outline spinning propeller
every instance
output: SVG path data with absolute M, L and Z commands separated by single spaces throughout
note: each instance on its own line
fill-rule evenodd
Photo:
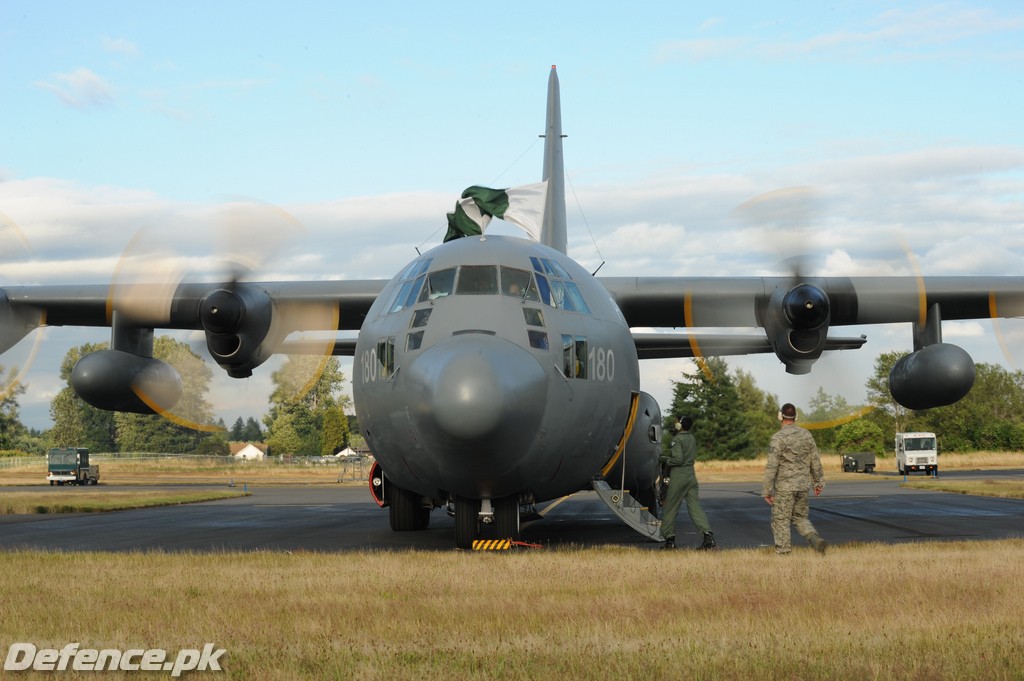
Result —
M 32 330 L 45 324 L 45 315 L 12 309 L 4 292 L 0 291 L 0 353 L 3 353 L 17 345 Z M 31 249 L 24 233 L 15 221 L 0 211 L 0 263 L 24 261 L 31 253 Z M 20 365 L 16 365 L 6 376 L 0 376 L 0 401 L 9 397 L 18 387 L 34 361 L 42 341 L 43 334 L 40 329 L 33 339 Z
M 296 332 L 318 331 L 330 334 L 302 340 L 304 360 L 287 362 L 281 370 L 295 374 L 281 379 L 289 394 L 286 399 L 299 399 L 316 383 L 333 351 L 339 313 L 337 303 L 320 300 L 276 300 L 274 285 L 250 280 L 253 273 L 266 274 L 270 261 L 281 257 L 305 231 L 290 213 L 276 207 L 236 200 L 221 205 L 212 215 L 212 240 L 221 256 L 214 261 L 184 254 L 188 241 L 169 242 L 167 236 L 142 231 L 132 239 L 116 269 L 107 304 L 108 316 L 113 328 L 110 368 L 97 367 L 109 381 L 99 381 L 94 393 L 108 394 L 118 392 L 129 402 L 138 399 L 131 411 L 155 412 L 180 425 L 205 430 L 213 428 L 195 400 L 174 400 L 174 378 L 151 361 L 153 327 L 192 328 L 198 320 L 204 337 L 200 353 L 163 360 L 179 375 L 192 375 L 198 369 L 193 365 L 201 353 L 214 361 L 222 370 L 209 370 L 213 377 L 246 378 L 252 371 L 282 349 L 286 337 Z

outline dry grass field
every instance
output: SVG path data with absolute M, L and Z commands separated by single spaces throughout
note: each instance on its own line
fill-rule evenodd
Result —
M 839 546 L 822 557 L 806 549 L 781 558 L 764 549 L 707 553 L 605 548 L 507 553 L 429 552 L 162 554 L 0 552 L 0 640 L 59 648 L 69 641 L 96 648 L 201 648 L 207 641 L 227 651 L 221 659 L 224 679 L 611 679 L 1024 679 L 1024 540 L 991 542 Z M 59 678 L 167 678 L 168 673 L 62 672 Z
M 769 550 L 747 549 L 704 553 L 625 548 L 534 550 L 500 553 L 398 551 L 333 554 L 272 552 L 234 553 L 95 553 L 16 551 L 0 553 L 0 656 L 13 641 L 57 648 L 74 641 L 91 648 L 163 648 L 171 652 L 212 643 L 225 650 L 222 673 L 202 675 L 227 679 L 679 679 L 1024 679 L 1024 541 L 842 545 L 822 556 L 802 549 L 783 559 Z M 270 464 L 219 465 L 182 462 L 123 461 L 102 463 L 104 483 L 198 482 L 272 484 L 338 484 L 336 467 L 286 467 Z M 706 481 L 758 479 L 763 461 L 700 463 L 699 476 Z M 1022 467 L 1024 454 L 942 455 L 944 469 Z M 39 467 L 0 470 L 0 485 L 39 485 Z M 60 678 L 168 678 L 169 672 L 65 672 Z M 22 487 L 1 495 L 3 499 L 52 491 Z M 827 475 L 840 476 L 838 457 L 825 456 Z M 11 678 L 53 678 L 53 673 L 10 672 Z
M 164 484 L 235 484 L 239 487 L 245 483 L 283 485 L 337 485 L 341 476 L 343 483 L 355 482 L 366 484 L 369 465 L 287 465 L 272 461 L 259 462 L 253 461 L 239 462 L 218 458 L 202 458 L 165 456 L 160 458 L 98 458 L 101 485 Z M 45 461 L 41 456 L 38 461 L 13 467 L 0 468 L 0 485 L 47 485 Z
M 939 456 L 939 470 L 973 470 L 1019 468 L 1024 469 L 1024 452 L 989 452 L 983 451 L 967 453 L 944 453 Z M 714 461 L 697 463 L 696 470 L 699 480 L 703 482 L 724 482 L 757 479 L 762 475 L 766 464 L 766 457 L 742 461 Z M 840 455 L 826 452 L 821 457 L 826 477 L 842 475 Z M 877 458 L 876 472 L 896 472 L 895 459 L 891 456 Z
M 168 483 L 229 484 L 326 485 L 349 484 L 365 484 L 369 465 L 284 465 L 277 462 L 237 462 L 221 459 L 199 459 L 169 456 L 161 458 L 144 458 L 100 459 L 101 483 L 118 485 Z M 1024 468 L 1024 452 L 974 452 L 963 454 L 947 453 L 940 456 L 940 470 Z M 723 482 L 758 479 L 763 472 L 766 461 L 764 457 L 752 460 L 698 462 L 696 466 L 698 477 L 702 482 Z M 0 485 L 46 485 L 45 461 L 40 457 L 38 461 L 14 467 L 0 467 Z M 841 475 L 841 460 L 838 454 L 823 453 L 822 461 L 827 475 Z M 892 456 L 877 460 L 877 471 L 894 472 L 896 467 Z
M 229 489 L 196 491 L 188 490 L 148 490 L 142 491 L 100 490 L 93 487 L 66 491 L 56 488 L 41 490 L 7 492 L 0 500 L 0 515 L 11 514 L 39 514 L 93 512 L 101 512 L 191 503 L 242 496 L 246 494 L 242 489 Z

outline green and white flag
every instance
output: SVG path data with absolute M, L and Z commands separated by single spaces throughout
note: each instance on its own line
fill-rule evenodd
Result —
M 505 189 L 494 189 L 477 186 L 468 187 L 462 194 L 462 198 L 457 202 L 454 212 L 447 214 L 448 228 L 444 242 L 463 237 L 482 234 L 493 217 L 501 219 L 516 225 L 524 230 L 536 241 L 540 240 L 541 229 L 547 192 L 547 181 Z

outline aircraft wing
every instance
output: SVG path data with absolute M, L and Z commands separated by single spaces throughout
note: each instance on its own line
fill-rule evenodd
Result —
M 639 359 L 683 358 L 702 356 L 719 356 L 770 353 L 774 350 L 766 336 L 735 333 L 731 334 L 691 333 L 643 333 L 633 332 L 633 337 Z M 854 338 L 827 338 L 825 351 L 860 348 L 866 341 L 865 335 Z
M 790 374 L 806 374 L 824 351 L 860 347 L 865 340 L 829 337 L 829 328 L 852 325 L 908 323 L 914 351 L 898 361 L 889 376 L 890 391 L 899 403 L 914 410 L 954 403 L 969 392 L 975 377 L 974 362 L 965 350 L 942 340 L 941 321 L 950 320 L 1024 317 L 1024 277 L 790 277 L 749 277 L 702 278 L 664 277 L 604 278 L 600 280 L 618 304 L 630 328 L 687 328 L 687 334 L 634 334 L 639 358 L 654 358 L 774 352 Z M 731 334 L 705 334 L 695 330 L 730 328 Z M 762 328 L 763 339 L 740 332 Z
M 244 378 L 275 353 L 354 354 L 355 339 L 333 339 L 337 332 L 359 330 L 373 302 L 387 283 L 383 280 L 344 281 L 183 283 L 170 285 L 134 284 L 124 291 L 108 285 L 68 286 L 20 286 L 0 289 L 0 353 L 7 350 L 38 326 L 91 326 L 112 328 L 110 348 L 89 354 L 79 362 L 71 378 L 77 393 L 95 406 L 105 409 L 151 413 L 176 402 L 181 382 L 171 369 L 152 356 L 154 329 L 204 330 L 207 348 L 213 359 L 232 377 Z M 315 341 L 286 340 L 291 333 L 326 331 L 326 339 Z M 143 382 L 148 386 L 143 395 L 138 387 Z
M 318 304 L 337 308 L 337 330 L 359 330 L 368 310 L 387 282 L 383 280 L 351 280 L 343 281 L 249 282 L 192 283 L 181 284 L 169 292 L 157 286 L 136 285 L 132 290 L 133 304 L 120 312 L 129 319 L 132 326 L 178 329 L 204 330 L 201 314 L 202 303 L 213 293 L 220 290 L 266 294 L 266 300 L 273 305 L 281 307 Z M 119 310 L 118 297 L 109 285 L 88 285 L 82 286 L 46 285 L 42 286 L 17 286 L 0 289 L 0 311 L 19 318 L 42 315 L 42 324 L 53 326 L 111 326 L 113 313 Z
M 765 323 L 785 302 L 786 296 L 801 284 L 811 286 L 822 293 L 828 309 L 828 325 L 833 326 L 911 322 L 921 322 L 936 305 L 942 320 L 981 319 L 995 317 L 1014 317 L 1024 315 L 1024 277 L 879 277 L 833 278 L 753 277 L 605 277 L 599 279 L 619 305 L 630 327 L 678 328 L 765 327 Z

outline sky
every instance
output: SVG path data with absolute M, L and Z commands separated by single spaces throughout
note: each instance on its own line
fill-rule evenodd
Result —
M 816 275 L 1022 275 L 1024 263 L 1024 10 L 1020 3 L 842 2 L 707 3 L 649 2 L 628 10 L 581 2 L 519 2 L 485 14 L 478 3 L 61 2 L 6 0 L 0 6 L 0 266 L 0 285 L 110 282 L 124 253 L 149 241 L 215 269 L 236 251 L 249 249 L 257 279 L 391 278 L 420 251 L 440 243 L 446 214 L 467 185 L 514 186 L 540 180 L 547 76 L 555 64 L 561 81 L 570 255 L 603 275 L 747 276 L 783 273 L 796 255 Z M 803 408 L 819 388 L 858 403 L 877 354 L 911 348 L 909 325 L 833 330 L 869 338 L 864 348 L 820 360 L 809 376 L 789 377 L 774 357 L 729 358 L 730 366 L 752 372 L 760 387 Z M 62 357 L 73 345 L 109 340 L 107 330 L 47 328 L 0 357 L 4 366 L 20 366 L 35 352 L 20 402 L 23 423 L 45 429 Z M 944 340 L 963 346 L 977 360 L 1019 369 L 1024 321 L 944 323 Z M 281 228 L 270 246 L 260 248 L 266 229 L 227 241 L 216 237 L 216 208 L 239 197 L 288 212 L 302 227 Z M 272 367 L 261 367 L 253 378 L 215 384 L 211 398 L 226 423 L 266 412 Z M 642 387 L 667 408 L 674 381 L 693 368 L 688 359 L 642 362 Z

